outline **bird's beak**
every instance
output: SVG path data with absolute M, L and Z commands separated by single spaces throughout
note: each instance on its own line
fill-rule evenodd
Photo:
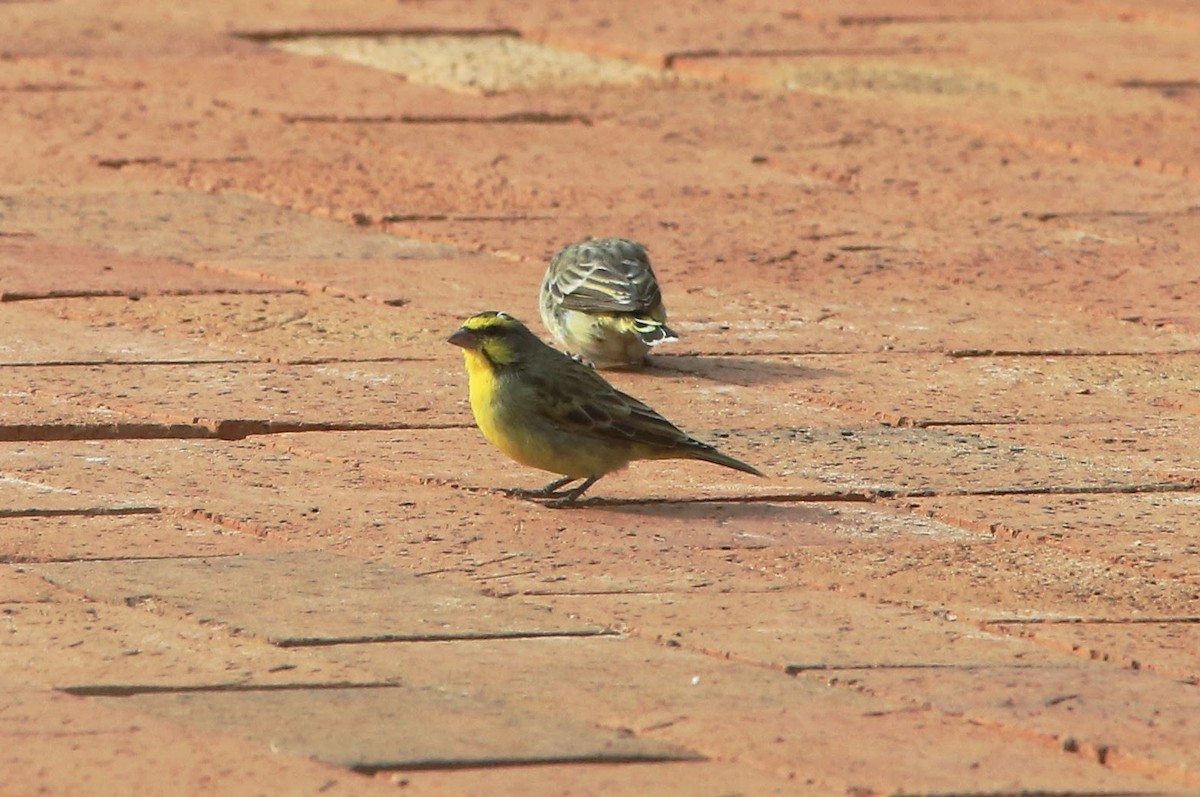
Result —
M 479 347 L 480 340 L 479 336 L 473 331 L 464 328 L 460 328 L 448 338 L 448 342 L 454 345 L 467 349 L 474 349 Z

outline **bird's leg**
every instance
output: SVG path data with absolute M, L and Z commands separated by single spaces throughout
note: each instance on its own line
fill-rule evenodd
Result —
M 590 476 L 583 481 L 580 485 L 566 492 L 564 496 L 551 501 L 546 502 L 545 506 L 555 508 L 561 508 L 575 503 L 578 498 L 598 480 L 602 476 Z
M 554 497 L 558 494 L 559 489 L 577 480 L 580 477 L 572 477 L 568 476 L 555 480 L 540 488 L 534 489 L 512 489 L 506 491 L 509 495 L 534 498 L 543 497 Z

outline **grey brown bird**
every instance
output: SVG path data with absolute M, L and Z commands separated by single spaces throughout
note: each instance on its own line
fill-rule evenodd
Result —
M 637 242 L 620 238 L 604 238 L 571 244 L 557 252 L 550 263 L 540 290 L 540 313 L 544 324 L 556 342 L 569 351 L 599 367 L 617 367 L 643 364 L 650 348 L 679 338 L 666 324 L 667 316 L 660 290 L 645 247 Z

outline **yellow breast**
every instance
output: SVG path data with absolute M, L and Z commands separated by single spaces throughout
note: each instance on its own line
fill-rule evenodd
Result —
M 475 351 L 467 350 L 464 355 L 469 378 L 469 398 L 475 420 L 484 437 L 514 460 L 530 466 L 546 469 L 545 457 L 535 440 L 530 439 L 528 432 L 514 424 L 512 408 L 506 408 L 499 393 L 501 385 L 491 365 L 483 355 Z
M 627 446 L 614 446 L 604 441 L 558 430 L 530 409 L 529 403 L 532 399 L 513 384 L 505 383 L 498 377 L 485 356 L 468 349 L 465 354 L 468 373 L 470 402 L 477 425 L 487 439 L 509 457 L 522 464 L 566 476 L 583 477 L 604 474 L 626 466 L 634 452 Z

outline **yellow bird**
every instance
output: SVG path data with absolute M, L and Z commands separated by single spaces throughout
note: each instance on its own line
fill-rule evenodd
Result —
M 602 476 L 625 467 L 631 460 L 680 459 L 702 460 L 762 477 L 761 471 L 685 434 L 644 403 L 614 388 L 589 366 L 546 345 L 518 320 L 502 312 L 490 311 L 472 316 L 447 340 L 464 349 L 471 407 L 478 427 L 489 441 L 517 462 L 563 476 L 540 489 L 514 492 L 530 497 L 550 498 L 549 507 L 573 503 Z M 563 489 L 581 479 L 579 486 Z
M 666 324 L 667 316 L 660 290 L 645 248 L 637 242 L 619 238 L 606 238 L 570 244 L 557 252 L 550 263 L 540 290 L 540 312 L 543 323 L 554 339 L 567 350 L 600 367 L 616 367 L 643 364 L 650 348 L 679 338 Z

